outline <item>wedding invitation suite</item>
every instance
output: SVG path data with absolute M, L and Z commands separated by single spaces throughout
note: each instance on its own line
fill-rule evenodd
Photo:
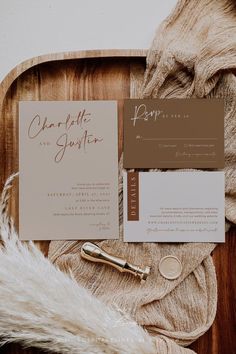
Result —
M 200 171 L 196 172 L 174 172 L 134 172 L 124 173 L 123 177 L 124 193 L 123 205 L 124 215 L 124 242 L 224 242 L 225 235 L 224 172 L 204 172 Z
M 124 102 L 124 168 L 130 168 L 224 168 L 224 102 L 220 99 L 131 99 Z
M 114 239 L 119 237 L 118 202 L 118 176 L 117 103 L 113 101 L 88 101 L 30 102 L 19 102 L 19 164 L 20 174 L 19 197 L 19 232 L 21 240 L 81 239 Z

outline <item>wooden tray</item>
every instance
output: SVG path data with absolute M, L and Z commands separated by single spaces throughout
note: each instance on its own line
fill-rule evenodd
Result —
M 146 63 L 146 50 L 103 50 L 101 51 L 85 51 L 55 54 L 34 58 L 21 64 L 11 71 L 3 81 L 0 86 L 0 182 L 2 186 L 6 178 L 12 173 L 18 171 L 18 101 L 25 100 L 118 100 L 119 114 L 119 154 L 122 150 L 122 99 L 132 97 L 138 97 L 141 86 Z M 234 311 L 236 295 L 236 269 L 235 265 L 236 239 L 236 232 L 232 230 L 226 239 L 226 244 L 218 246 L 214 254 L 219 286 L 219 303 L 216 321 L 211 329 L 207 333 L 191 346 L 199 354 L 233 354 L 235 346 L 235 335 L 236 321 Z M 24 350 L 15 345 L 5 347 L 0 353 L 38 353 L 37 349 L 31 350 Z M 14 216 L 17 224 L 18 216 L 18 194 L 16 185 L 11 202 L 11 212 Z M 38 243 L 42 250 L 47 253 L 48 245 L 47 241 Z

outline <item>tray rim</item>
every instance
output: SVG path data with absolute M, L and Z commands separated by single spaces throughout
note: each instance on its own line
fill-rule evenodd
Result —
M 97 50 L 85 50 L 65 52 L 47 54 L 34 57 L 26 60 L 22 62 L 12 69 L 5 77 L 0 84 L 0 112 L 2 112 L 3 102 L 6 94 L 8 90 L 14 81 L 22 74 L 29 69 L 37 65 L 53 61 L 69 60 L 78 59 L 110 57 L 141 57 L 146 58 L 148 50 L 142 49 L 104 49 L 100 50 L 96 49 Z

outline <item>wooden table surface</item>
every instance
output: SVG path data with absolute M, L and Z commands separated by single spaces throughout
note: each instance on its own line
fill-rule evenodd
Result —
M 5 178 L 18 169 L 18 101 L 23 100 L 80 100 L 113 99 L 118 100 L 118 105 L 120 109 L 124 98 L 137 97 L 139 92 L 145 68 L 145 59 L 143 51 L 126 51 L 100 52 L 81 52 L 62 55 L 53 55 L 47 58 L 38 58 L 24 64 L 11 72 L 0 87 L 0 110 L 1 114 L 0 125 L 0 182 L 2 186 Z M 216 319 L 211 329 L 190 347 L 199 354 L 236 354 L 236 227 L 226 235 L 226 242 L 217 246 L 213 256 L 216 268 L 218 281 L 218 307 Z M 36 349 L 24 349 L 18 344 L 4 346 L 0 349 L 0 353 L 13 354 L 36 354 L 41 352 Z M 11 202 L 11 211 L 15 217 L 16 225 L 18 218 L 18 194 L 16 189 Z M 121 114 L 119 114 L 119 154 L 122 150 L 123 125 Z M 47 249 L 47 243 L 41 243 L 42 248 Z

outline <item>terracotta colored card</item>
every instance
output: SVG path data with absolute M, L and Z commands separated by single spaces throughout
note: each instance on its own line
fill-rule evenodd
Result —
M 19 102 L 19 153 L 20 177 L 19 200 L 19 230 L 20 238 L 24 240 L 85 239 L 113 239 L 118 238 L 119 231 L 118 210 L 118 160 L 117 127 L 117 105 L 115 101 L 67 101 L 63 102 Z
M 124 168 L 224 168 L 224 105 L 223 100 L 219 99 L 147 99 L 141 100 L 135 99 L 125 100 L 124 109 Z
M 125 242 L 224 242 L 225 236 L 224 172 L 220 171 L 196 172 L 134 172 L 124 173 L 124 178 L 123 182 L 124 188 L 124 238 Z

